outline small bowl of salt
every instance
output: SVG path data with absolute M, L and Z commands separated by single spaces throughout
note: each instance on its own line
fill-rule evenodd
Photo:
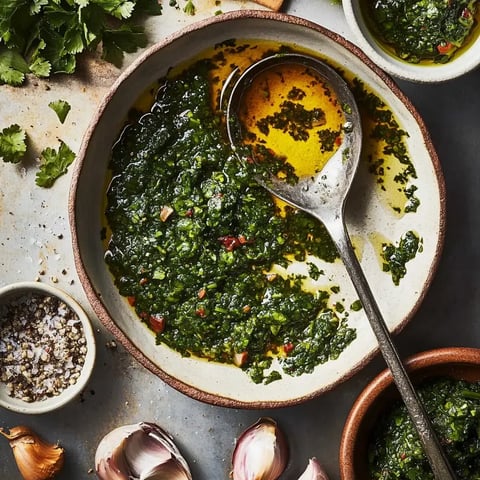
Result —
M 65 292 L 53 286 L 37 282 L 20 282 L 0 288 L 0 406 L 15 412 L 30 414 L 44 413 L 57 409 L 80 395 L 89 379 L 95 360 L 95 342 L 93 330 L 89 318 L 79 304 Z

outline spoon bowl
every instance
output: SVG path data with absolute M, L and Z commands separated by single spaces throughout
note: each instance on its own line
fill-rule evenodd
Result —
M 227 107 L 227 130 L 230 142 L 234 147 L 242 144 L 249 134 L 237 115 L 244 99 L 246 90 L 252 86 L 253 79 L 275 68 L 280 64 L 285 65 L 297 64 L 319 75 L 326 85 L 332 87 L 336 95 L 339 108 L 341 108 L 343 117 L 343 137 L 341 145 L 333 154 L 322 168 L 312 172 L 308 175 L 302 175 L 295 184 L 282 180 L 276 175 L 272 175 L 258 179 L 273 195 L 302 210 L 312 213 L 320 209 L 319 213 L 323 219 L 339 208 L 342 210 L 359 162 L 361 149 L 362 135 L 360 116 L 356 102 L 346 82 L 327 64 L 313 57 L 300 54 L 284 54 L 267 57 L 257 62 L 244 71 L 233 87 Z
M 227 107 L 227 130 L 230 141 L 237 152 L 245 152 L 244 146 L 250 144 L 247 161 L 262 162 L 257 157 L 253 142 L 257 141 L 256 135 L 246 127 L 244 102 L 247 89 L 251 88 L 258 76 L 269 71 L 275 76 L 280 76 L 282 85 L 288 85 L 288 80 L 281 72 L 282 66 L 300 65 L 321 77 L 329 86 L 324 91 L 326 95 L 335 94 L 344 117 L 340 146 L 320 169 L 316 167 L 309 174 L 300 176 L 294 181 L 276 173 L 256 178 L 260 183 L 275 196 L 321 221 L 329 233 L 347 270 L 378 341 L 379 347 L 416 429 L 436 478 L 444 480 L 454 480 L 456 477 L 437 438 L 430 421 L 397 352 L 388 329 L 355 253 L 345 224 L 344 213 L 345 205 L 359 162 L 362 144 L 361 118 L 353 95 L 342 77 L 321 61 L 313 57 L 295 54 L 285 54 L 265 58 L 246 69 L 233 88 Z M 272 125 L 288 133 L 292 131 L 283 113 Z M 261 148 L 269 148 L 268 143 L 260 139 Z M 270 103 L 270 91 L 265 89 L 264 95 Z M 287 163 L 295 159 L 286 157 Z M 298 108 L 294 105 L 287 104 L 291 108 Z M 255 119 L 257 127 L 259 121 Z

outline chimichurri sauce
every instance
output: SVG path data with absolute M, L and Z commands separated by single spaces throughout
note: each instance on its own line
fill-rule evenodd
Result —
M 282 276 L 271 271 L 274 264 L 286 266 L 293 260 L 304 260 L 309 254 L 332 262 L 338 255 L 322 224 L 303 213 L 285 206 L 282 214 L 270 194 L 256 183 L 248 165 L 242 166 L 234 156 L 223 135 L 219 117 L 212 112 L 208 62 L 200 62 L 175 79 L 165 81 L 150 112 L 126 128 L 113 151 L 111 166 L 113 176 L 108 193 L 107 219 L 112 233 L 106 258 L 121 294 L 129 298 L 137 313 L 157 334 L 157 339 L 185 355 L 193 355 L 221 362 L 234 363 L 247 369 L 253 380 L 259 382 L 277 378 L 278 373 L 266 379 L 263 372 L 270 366 L 273 354 L 278 356 L 286 371 L 294 375 L 312 371 L 316 365 L 338 355 L 355 338 L 355 333 L 327 305 L 328 295 L 324 292 L 309 292 L 302 287 L 303 277 L 299 275 Z
M 394 50 L 399 57 L 411 63 L 416 63 L 426 60 L 438 63 L 446 63 L 467 42 L 477 23 L 475 16 L 478 6 L 478 0 L 365 0 L 366 7 L 365 16 L 370 22 L 379 39 L 388 47 Z
M 311 282 L 325 274 L 313 259 L 331 263 L 338 259 L 336 248 L 322 224 L 309 215 L 278 202 L 255 181 L 255 174 L 261 174 L 261 167 L 252 162 L 240 162 L 227 140 L 223 114 L 218 106 L 219 80 L 234 62 L 223 55 L 229 48 L 236 61 L 250 62 L 248 47 L 233 43 L 221 46 L 216 54 L 201 58 L 183 70 L 177 70 L 161 81 L 155 100 L 148 112 L 134 112 L 113 149 L 110 165 L 112 177 L 107 193 L 105 216 L 108 229 L 108 248 L 105 257 L 121 295 L 126 297 L 138 315 L 156 335 L 157 343 L 165 344 L 183 355 L 239 366 L 257 383 L 276 381 L 282 374 L 297 375 L 312 372 L 316 366 L 338 356 L 354 340 L 356 333 L 347 323 L 349 314 L 362 308 L 356 300 L 347 308 L 339 302 L 329 302 L 334 287 L 324 290 L 312 287 Z M 376 115 L 385 116 L 387 111 L 383 103 L 372 108 Z M 358 100 L 365 110 L 367 95 L 358 83 L 355 88 L 366 98 Z M 298 271 L 288 267 L 301 261 L 307 268 Z M 382 158 L 389 158 L 388 152 L 382 152 Z
M 439 378 L 421 385 L 419 393 L 441 443 L 459 479 L 472 480 L 480 478 L 480 384 L 444 378 Z M 396 404 L 380 422 L 369 446 L 369 459 L 371 478 L 385 480 L 433 480 L 434 476 L 430 468 L 415 430 L 403 404 Z

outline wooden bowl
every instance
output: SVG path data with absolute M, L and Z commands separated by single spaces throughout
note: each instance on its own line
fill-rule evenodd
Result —
M 394 384 L 389 370 L 385 370 L 378 375 L 361 393 L 355 402 L 347 418 L 342 435 L 339 456 L 340 471 L 342 480 L 369 480 L 367 451 L 370 433 L 380 417 L 400 396 Z M 411 376 L 413 383 L 417 384 L 428 378 L 439 377 L 448 377 L 460 380 L 472 381 L 480 381 L 480 349 L 456 347 L 449 347 L 422 352 L 409 358 L 405 361 L 406 368 Z

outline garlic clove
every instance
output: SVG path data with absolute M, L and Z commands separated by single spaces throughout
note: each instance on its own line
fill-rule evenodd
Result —
M 128 467 L 124 453 L 124 447 L 125 439 L 122 439 L 117 448 L 112 451 L 107 455 L 98 457 L 95 461 L 97 474 L 101 479 L 118 480 L 129 480 L 130 478 L 126 472 L 128 472 Z
M 287 464 L 289 455 L 288 446 L 285 436 L 273 419 L 264 417 L 259 419 L 256 423 L 250 426 L 239 438 L 235 447 L 232 458 L 232 469 L 231 476 L 233 480 L 274 480 L 278 479 L 285 469 Z
M 95 466 L 98 477 L 102 480 L 133 480 L 160 479 L 163 471 L 170 472 L 170 478 L 177 479 L 173 472 L 177 475 L 179 480 L 192 480 L 188 464 L 167 432 L 157 425 L 152 423 L 141 422 L 136 424 L 118 427 L 107 434 L 98 445 L 95 457 Z M 177 466 L 176 471 L 173 466 Z
M 125 442 L 123 449 L 125 459 L 132 475 L 139 478 L 144 470 L 149 470 L 154 466 L 168 461 L 172 458 L 172 454 L 170 450 L 166 448 L 162 442 L 153 437 L 151 437 L 141 424 L 139 429 L 129 435 Z
M 117 480 L 129 480 L 128 467 L 124 453 L 124 447 L 126 442 L 126 438 L 137 429 L 137 425 L 126 425 L 117 428 L 108 433 L 102 440 L 98 446 L 95 457 L 95 466 L 97 474 L 100 479 Z
M 18 468 L 24 480 L 52 480 L 62 468 L 64 461 L 64 449 L 57 444 L 51 444 L 45 441 L 27 426 L 20 426 L 9 429 L 8 434 L 4 429 L 0 428 L 0 433 L 9 440 Z
M 189 470 L 185 470 L 185 469 L 181 462 L 175 458 L 171 458 L 171 459 L 164 463 L 155 467 L 150 471 L 146 472 L 141 476 L 139 480 L 192 480 Z
M 310 459 L 306 469 L 302 475 L 300 476 L 298 480 L 328 480 L 328 477 L 326 473 L 315 457 Z

